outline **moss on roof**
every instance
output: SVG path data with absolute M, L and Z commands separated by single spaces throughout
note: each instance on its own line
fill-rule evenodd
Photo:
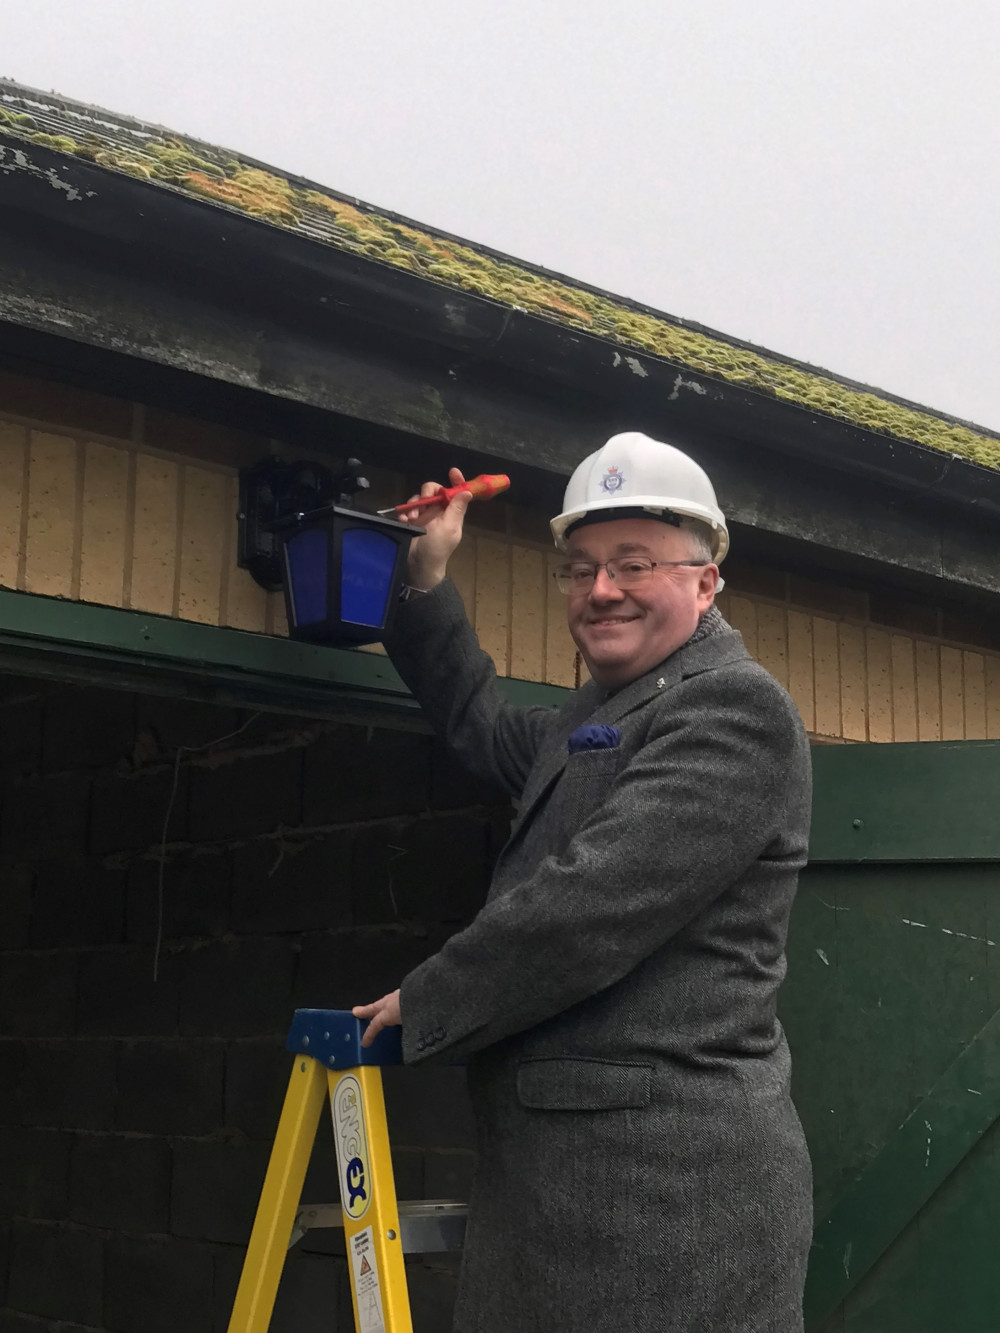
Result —
M 74 121 L 63 103 L 53 103 L 53 115 L 35 115 L 0 105 L 0 131 L 147 181 L 174 187 L 324 243 L 412 272 L 417 275 L 593 334 L 612 343 L 669 360 L 708 377 L 746 387 L 892 438 L 908 440 L 1000 471 L 1000 440 L 963 424 L 900 403 L 794 364 L 635 308 L 608 295 L 590 291 L 388 217 L 315 188 L 304 187 L 259 166 L 245 163 L 228 153 L 170 135 L 157 135 L 130 121 L 97 120 L 86 108 L 79 108 L 77 133 L 49 132 L 40 120 L 63 130 Z

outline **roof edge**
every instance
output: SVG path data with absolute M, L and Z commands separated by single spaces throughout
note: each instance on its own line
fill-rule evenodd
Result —
M 652 356 L 731 385 L 754 390 L 893 439 L 905 440 L 1000 471 L 1000 433 L 845 378 L 591 286 L 403 218 L 247 158 L 145 122 L 0 80 L 0 137 L 37 145 L 68 157 L 85 158 L 106 171 L 138 177 L 147 184 L 231 210 L 298 236 L 407 271 L 435 285 L 473 293 L 510 310 L 522 310 L 563 328 L 589 333 L 610 345 Z M 15 99 L 23 105 L 62 109 L 89 122 L 145 136 L 149 143 L 129 149 L 102 142 L 98 134 L 73 138 L 38 131 L 8 107 Z M 327 234 L 309 225 L 311 213 L 319 215 Z

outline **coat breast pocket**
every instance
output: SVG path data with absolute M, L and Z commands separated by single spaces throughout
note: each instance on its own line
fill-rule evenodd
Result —
M 588 781 L 603 782 L 610 784 L 618 770 L 621 752 L 619 747 L 613 747 L 584 751 L 571 755 L 567 761 L 563 775 L 563 780 L 573 782 Z
M 605 800 L 617 775 L 621 761 L 619 748 L 583 752 L 570 756 L 558 784 L 557 803 L 560 818 L 567 831 L 572 834 Z

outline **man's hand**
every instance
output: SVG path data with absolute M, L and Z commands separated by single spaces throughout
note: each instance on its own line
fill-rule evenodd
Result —
M 447 561 L 461 541 L 466 511 L 472 499 L 471 493 L 464 493 L 439 506 L 431 506 L 402 512 L 397 516 L 404 522 L 411 522 L 426 529 L 426 535 L 414 539 L 410 545 L 408 561 L 408 577 L 412 586 L 428 591 L 441 582 L 446 574 Z M 434 495 L 445 488 L 439 483 L 426 481 L 421 488 L 420 498 Z M 449 472 L 449 486 L 462 485 L 466 480 L 460 469 L 452 468 Z
M 398 989 L 371 1004 L 355 1006 L 352 1010 L 353 1015 L 360 1020 L 369 1019 L 370 1023 L 362 1038 L 361 1044 L 364 1048 L 370 1046 L 380 1031 L 385 1027 L 401 1025 L 400 993 Z

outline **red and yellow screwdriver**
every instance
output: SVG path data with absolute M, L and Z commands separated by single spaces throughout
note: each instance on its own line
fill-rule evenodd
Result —
M 510 488 L 510 478 L 504 474 L 480 474 L 469 481 L 459 485 L 443 488 L 433 495 L 417 498 L 377 512 L 382 516 L 390 514 L 400 514 L 415 508 L 422 508 L 438 504 L 446 504 L 459 494 L 469 491 L 475 499 L 490 499 Z

